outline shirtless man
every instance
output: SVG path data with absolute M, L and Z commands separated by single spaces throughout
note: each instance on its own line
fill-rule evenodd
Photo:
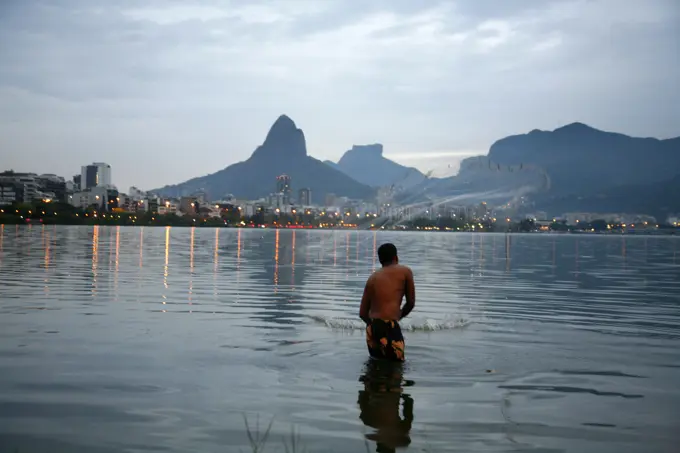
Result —
M 407 316 L 413 310 L 415 303 L 415 290 L 413 274 L 410 268 L 398 264 L 397 248 L 392 244 L 387 243 L 380 246 L 378 250 L 378 257 L 382 267 L 368 278 L 364 290 L 359 313 L 361 319 L 367 324 L 366 333 L 367 346 L 371 357 L 400 361 L 404 361 L 404 341 L 399 324 L 400 320 Z M 401 302 L 405 295 L 406 302 L 402 309 Z

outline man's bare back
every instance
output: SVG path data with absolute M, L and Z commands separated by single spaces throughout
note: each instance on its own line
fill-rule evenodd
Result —
M 361 302 L 359 315 L 366 324 L 366 340 L 369 352 L 372 357 L 403 361 L 405 349 L 404 341 L 398 321 L 404 318 L 413 310 L 415 303 L 415 289 L 413 275 L 411 269 L 398 263 L 397 248 L 390 243 L 379 246 L 378 253 L 382 268 L 371 275 L 366 282 Z M 401 308 L 401 301 L 406 296 L 406 304 Z
M 365 320 L 369 318 L 398 321 L 409 314 L 415 302 L 415 291 L 413 273 L 409 267 L 398 264 L 390 264 L 373 273 L 366 282 L 360 310 L 360 317 Z M 402 311 L 401 304 L 404 297 L 406 297 L 406 303 Z

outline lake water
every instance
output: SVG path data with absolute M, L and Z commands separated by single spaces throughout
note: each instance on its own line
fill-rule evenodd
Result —
M 283 451 L 294 430 L 308 452 L 417 451 L 516 452 L 677 452 L 680 439 L 680 237 L 468 234 L 396 232 L 98 227 L 2 226 L 0 232 L 0 452 L 213 452 L 250 451 L 245 420 L 253 435 L 263 434 L 272 421 L 265 452 Z M 358 311 L 363 284 L 376 265 L 376 247 L 388 240 L 398 245 L 401 261 L 415 269 L 417 308 L 404 323 L 407 361 L 402 368 L 370 365 Z

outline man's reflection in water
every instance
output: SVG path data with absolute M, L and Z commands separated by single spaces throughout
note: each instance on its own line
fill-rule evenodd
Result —
M 413 399 L 408 395 L 403 393 L 403 363 L 369 359 L 366 364 L 360 380 L 364 385 L 364 389 L 359 391 L 358 402 L 360 409 L 360 418 L 365 425 L 375 429 L 373 433 L 367 434 L 366 438 L 376 442 L 377 446 L 376 452 L 394 452 L 397 447 L 407 447 L 411 443 L 410 432 L 413 420 Z M 403 399 L 403 419 L 400 413 L 400 404 Z M 407 387 L 413 383 L 406 382 Z

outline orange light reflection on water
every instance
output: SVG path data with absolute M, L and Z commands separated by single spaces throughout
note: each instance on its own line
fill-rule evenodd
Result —
M 43 238 L 43 245 L 45 253 L 44 254 L 44 267 L 47 274 L 50 264 L 50 249 L 51 243 L 50 236 L 49 232 L 45 232 L 44 227 L 42 232 Z M 47 282 L 47 279 L 44 281 Z
M 219 235 L 220 231 L 219 228 L 215 230 L 215 236 L 214 257 L 214 274 L 216 274 L 218 269 L 218 262 L 219 242 Z
M 292 235 L 292 248 L 291 269 L 291 284 L 293 291 L 295 288 L 295 278 L 294 280 L 295 272 L 295 260 L 296 236 L 296 232 L 297 231 L 293 230 Z
M 190 242 L 190 271 L 193 275 L 194 265 L 194 249 L 195 231 L 195 227 L 191 227 Z
M 213 295 L 216 300 L 217 297 L 217 279 L 219 264 L 218 255 L 219 257 L 219 239 L 220 229 L 216 227 L 215 232 L 214 260 L 213 281 Z
M 274 284 L 274 292 L 278 291 L 278 276 L 279 254 L 279 241 L 280 231 L 281 230 L 277 229 L 275 235 L 275 264 L 273 280 Z
M 189 305 L 193 304 L 192 303 L 193 287 L 194 262 L 194 249 L 195 231 L 195 227 L 191 227 L 190 242 L 190 269 L 189 284 L 188 295 Z
M 92 250 L 92 264 L 93 284 L 92 293 L 93 297 L 96 294 L 98 263 L 99 234 L 99 226 L 97 224 L 93 227 Z
M 115 253 L 115 274 L 116 278 L 117 278 L 119 267 L 119 259 L 120 237 L 120 226 L 117 226 L 116 229 Z
M 44 263 L 45 273 L 44 284 L 45 282 L 44 288 L 44 292 L 49 294 L 49 271 L 50 263 L 51 241 L 50 234 L 48 231 L 45 235 L 44 244 L 45 255 L 44 256 Z
M 164 276 L 164 286 L 167 290 L 168 286 L 169 264 L 170 235 L 170 226 L 166 227 L 165 242 L 165 253 Z
M 237 294 L 236 301 L 238 303 L 240 296 L 240 266 L 241 246 L 242 248 L 241 239 L 241 230 L 239 227 L 237 234 L 237 255 L 236 278 L 236 290 Z
M 115 235 L 115 245 L 114 268 L 114 289 L 115 287 L 114 296 L 114 300 L 118 301 L 118 283 L 119 267 L 120 245 L 120 226 L 117 225 Z

